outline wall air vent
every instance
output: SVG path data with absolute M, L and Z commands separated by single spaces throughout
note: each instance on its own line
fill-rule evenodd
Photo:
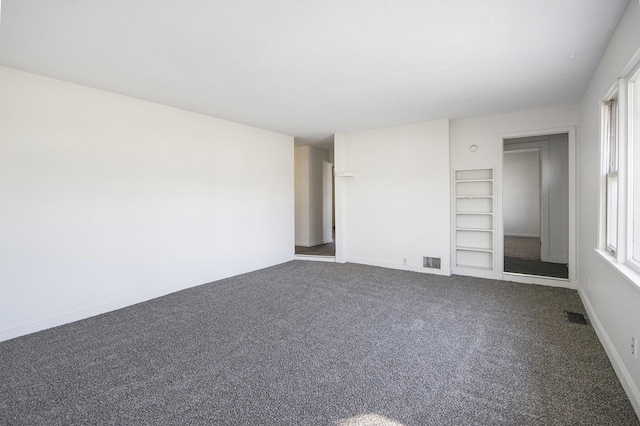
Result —
M 423 257 L 423 266 L 424 268 L 437 269 L 441 269 L 441 258 L 431 257 L 425 257 L 427 256 Z

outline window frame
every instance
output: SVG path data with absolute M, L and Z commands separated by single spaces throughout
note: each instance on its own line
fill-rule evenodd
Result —
M 640 62 L 636 62 L 635 66 L 627 68 L 626 77 L 619 79 L 612 87 L 602 101 L 601 114 L 601 150 L 602 157 L 600 203 L 600 218 L 599 249 L 617 268 L 626 267 L 640 275 Z M 612 111 L 611 106 L 617 104 L 617 108 Z M 611 144 L 617 140 L 617 147 Z M 611 191 L 617 184 L 617 191 Z
M 604 156 L 603 160 L 604 166 L 604 249 L 616 257 L 618 251 L 619 203 L 619 154 L 620 150 L 619 129 L 619 107 L 618 92 L 616 89 L 615 93 L 603 102 L 602 119 L 603 150 Z
M 630 232 L 626 233 L 627 257 L 624 262 L 635 271 L 640 273 L 640 237 L 640 125 L 640 64 L 637 64 L 627 81 L 627 115 L 628 119 L 627 128 L 627 135 L 628 145 L 627 150 L 628 162 L 627 203 L 628 207 L 627 214 L 627 228 Z

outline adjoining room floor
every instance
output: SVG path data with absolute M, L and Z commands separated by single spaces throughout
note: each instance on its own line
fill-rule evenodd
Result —
M 540 247 L 540 238 L 527 237 L 504 236 L 504 272 L 516 273 L 539 276 L 568 279 L 568 265 L 564 264 L 545 262 L 540 259 L 541 248 Z
M 332 230 L 332 242 L 324 244 L 321 244 L 309 247 L 296 245 L 295 248 L 295 254 L 305 256 L 320 256 L 335 257 L 335 245 L 336 237 L 335 226 Z
M 310 247 L 299 246 L 295 246 L 295 254 L 300 255 L 325 256 L 335 256 L 335 239 L 334 242 L 314 246 Z
M 504 272 L 516 273 L 530 275 L 558 278 L 568 279 L 568 268 L 566 264 L 561 264 L 546 262 L 539 260 L 526 259 L 504 256 Z

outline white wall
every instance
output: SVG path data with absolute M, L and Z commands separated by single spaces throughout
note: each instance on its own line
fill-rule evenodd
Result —
M 631 336 L 640 337 L 640 287 L 624 278 L 594 250 L 598 245 L 598 224 L 600 177 L 600 112 L 601 102 L 609 89 L 623 73 L 625 68 L 640 47 L 640 7 L 638 1 L 631 1 L 593 77 L 580 105 L 580 133 L 578 157 L 579 197 L 579 291 L 594 325 L 618 375 L 640 417 L 640 359 L 632 358 L 630 348 Z
M 542 260 L 560 263 L 568 263 L 569 217 L 569 211 L 568 200 L 569 194 L 568 159 L 568 142 L 566 133 L 558 135 L 551 135 L 548 137 L 549 145 L 549 258 Z
M 294 148 L 295 154 L 295 239 L 295 245 L 308 247 L 330 242 L 332 241 L 331 232 L 330 214 L 331 204 L 331 181 L 327 179 L 327 167 L 330 163 L 329 150 L 308 146 L 299 146 Z M 330 228 L 327 236 L 325 226 Z
M 333 165 L 333 160 L 327 160 L 322 161 L 323 173 L 323 178 L 322 176 L 323 186 L 322 219 L 322 238 L 324 244 L 333 242 Z
M 450 274 L 450 193 L 449 158 L 449 123 L 447 119 L 404 126 L 344 134 L 337 134 L 335 139 L 336 183 L 336 196 L 337 260 L 396 268 Z M 442 261 L 442 271 L 426 270 L 422 267 L 422 256 L 440 257 Z M 340 176 L 345 172 L 352 172 L 354 176 Z
M 310 208 L 309 165 L 309 146 L 299 146 L 294 148 L 294 172 L 295 202 L 295 245 L 310 247 L 309 225 L 310 217 L 309 206 Z
M 496 236 L 501 237 L 501 225 L 503 219 L 501 213 L 502 200 L 501 175 L 501 168 L 499 164 L 503 147 L 503 138 L 509 138 L 558 133 L 559 130 L 572 129 L 578 124 L 578 106 L 567 106 L 520 112 L 495 116 L 456 120 L 451 120 L 451 168 L 480 168 L 491 167 L 496 169 L 497 189 L 496 194 L 498 227 Z M 498 270 L 502 271 L 502 242 L 498 237 L 495 242 Z M 574 282 L 552 282 L 547 280 L 524 278 L 525 282 L 543 282 L 547 284 L 574 287 Z M 473 152 L 469 149 L 471 145 L 478 145 L 477 151 Z M 570 268 L 570 278 L 575 279 L 575 271 Z M 501 273 L 497 272 L 494 278 L 501 278 Z M 570 247 L 569 256 L 571 261 L 572 252 Z M 513 280 L 518 277 L 509 277 Z
M 309 154 L 309 165 L 310 207 L 309 206 L 310 220 L 310 231 L 309 243 L 311 246 L 325 243 L 324 236 L 324 228 L 325 182 L 325 166 L 328 162 L 329 151 L 313 147 L 310 147 Z
M 468 119 L 451 120 L 451 168 L 469 168 L 498 167 L 498 154 L 502 147 L 501 136 L 515 137 L 521 134 L 529 132 L 535 133 L 549 129 L 563 128 L 569 126 L 576 126 L 578 122 L 578 108 L 574 106 L 567 106 L 520 112 L 501 115 Z M 478 146 L 477 152 L 470 152 L 469 147 L 474 144 Z
M 9 69 L 0 68 L 0 340 L 104 312 L 184 288 L 294 259 L 293 138 L 288 136 Z
M 528 150 L 526 151 L 505 151 L 503 159 L 503 205 L 504 235 L 532 237 L 540 237 L 540 165 L 539 158 L 541 153 L 537 150 Z

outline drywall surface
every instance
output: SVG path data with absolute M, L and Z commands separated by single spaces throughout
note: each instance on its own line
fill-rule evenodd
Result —
M 522 137 L 527 132 L 539 132 L 548 129 L 554 129 L 578 125 L 578 106 L 567 106 L 520 112 L 502 115 L 451 121 L 451 165 L 453 169 L 460 168 L 474 168 L 497 167 L 499 150 L 503 150 L 501 136 L 515 137 L 515 133 Z M 469 149 L 471 145 L 475 145 L 479 148 L 474 153 Z
M 333 209 L 334 205 L 333 198 L 334 200 L 333 191 L 334 193 L 333 184 L 333 160 L 330 156 L 331 160 L 324 160 L 322 163 L 323 200 L 322 201 L 322 238 L 324 244 L 333 242 L 333 226 L 334 218 Z
M 348 194 L 347 189 L 351 177 L 344 176 L 348 172 L 347 153 L 347 133 L 336 133 L 334 136 L 334 150 L 333 154 L 335 169 L 335 192 L 334 196 L 335 202 L 335 245 L 336 249 L 335 256 L 335 261 L 339 263 L 344 263 L 348 260 L 347 221 Z
M 338 262 L 345 255 L 347 261 L 424 272 L 450 274 L 450 193 L 449 158 L 449 120 L 439 120 L 412 125 L 336 135 L 336 203 L 342 203 L 336 209 Z M 440 257 L 442 270 L 426 269 L 422 267 L 422 256 Z
M 526 151 L 509 151 L 504 153 L 503 162 L 503 204 L 504 234 L 513 236 L 540 237 L 540 152 L 536 149 Z
M 295 245 L 304 246 L 310 246 L 309 227 L 310 214 L 309 209 L 310 205 L 309 168 L 309 146 L 299 146 L 294 148 L 294 171 L 295 201 Z
M 325 169 L 325 164 L 328 164 L 329 151 L 327 150 L 311 147 L 309 151 L 309 171 L 310 203 L 309 207 L 310 217 L 309 242 L 311 246 L 324 243 L 324 217 L 325 191 L 332 188 L 325 188 L 325 181 L 324 177 Z
M 559 263 L 568 263 L 569 249 L 568 245 L 569 237 L 569 205 L 568 200 L 569 196 L 568 145 L 568 138 L 566 133 L 561 135 L 551 135 L 549 138 L 549 164 L 550 168 L 549 185 L 549 228 L 550 232 L 549 245 L 549 257 L 548 261 Z
M 0 326 L 0 340 L 129 305 L 173 291 L 293 259 L 294 226 L 293 141 L 292 137 L 5 68 L 0 67 Z
M 631 1 L 603 56 L 580 105 L 580 131 L 578 155 L 579 203 L 578 231 L 580 236 L 578 249 L 579 261 L 579 290 L 602 342 L 639 416 L 640 412 L 640 358 L 633 358 L 630 348 L 631 336 L 640 337 L 640 285 L 626 279 L 609 263 L 593 250 L 598 247 L 599 199 L 601 172 L 600 112 L 601 104 L 607 92 L 616 82 L 618 78 L 624 76 L 624 71 L 640 47 L 640 7 L 638 2 Z
M 309 146 L 299 146 L 294 148 L 295 156 L 295 244 L 307 247 L 332 242 L 331 231 L 331 211 L 324 211 L 331 208 L 332 192 L 330 174 L 327 179 L 327 174 L 332 172 L 326 168 L 329 163 L 329 151 Z M 328 226 L 328 240 L 325 233 Z

